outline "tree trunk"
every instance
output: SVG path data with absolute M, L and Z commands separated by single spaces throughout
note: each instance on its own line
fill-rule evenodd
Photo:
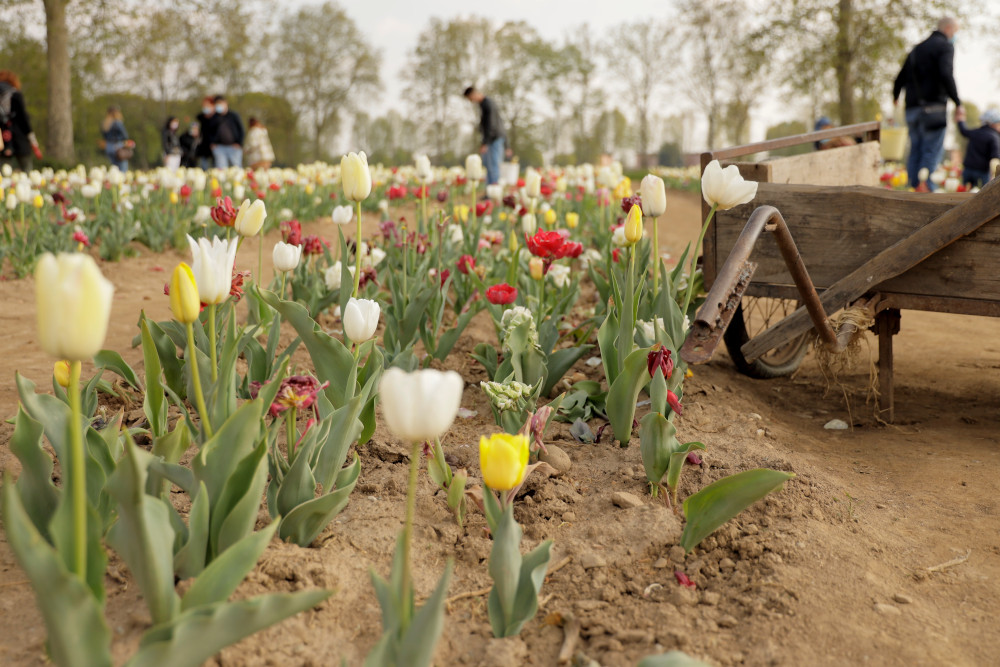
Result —
M 47 152 L 51 159 L 69 166 L 75 161 L 73 130 L 70 63 L 69 52 L 69 35 L 66 17 L 66 6 L 70 0 L 43 0 L 46 16 L 48 80 L 48 123 Z
M 855 123 L 853 60 L 850 31 L 853 18 L 853 0 L 839 0 L 837 23 L 837 38 L 836 71 L 838 89 L 840 124 L 847 125 Z

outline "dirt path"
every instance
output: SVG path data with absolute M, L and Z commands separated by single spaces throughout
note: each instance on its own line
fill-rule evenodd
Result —
M 569 564 L 548 578 L 539 615 L 522 634 L 531 657 L 511 664 L 552 665 L 564 636 L 556 617 L 575 614 L 583 623 L 579 649 L 604 665 L 633 665 L 640 656 L 676 646 L 719 665 L 987 665 L 1000 653 L 1000 474 L 1000 320 L 905 311 L 896 345 L 896 425 L 877 426 L 864 406 L 868 359 L 841 380 L 852 400 L 853 430 L 832 431 L 822 428 L 831 418 L 849 419 L 842 390 L 828 390 L 811 354 L 796 377 L 758 382 L 736 374 L 724 352 L 694 373 L 680 426 L 682 437 L 707 444 L 704 469 L 685 473 L 685 494 L 736 468 L 760 465 L 792 470 L 798 475 L 786 488 L 723 529 L 687 559 L 673 551 L 679 527 L 671 512 L 645 498 L 638 448 L 576 445 L 561 426 L 553 440 L 570 454 L 574 467 L 566 476 L 542 482 L 518 510 L 530 546 L 547 536 L 556 539 L 554 563 L 570 557 Z M 381 428 L 363 455 L 362 478 L 349 506 L 312 550 L 274 543 L 240 594 L 318 585 L 338 589 L 330 603 L 224 651 L 221 665 L 331 664 L 342 656 L 355 665 L 377 638 L 379 617 L 367 576 L 369 568 L 386 572 L 403 502 L 404 453 Z M 489 586 L 483 562 L 490 550 L 478 517 L 461 533 L 424 483 L 418 505 L 418 592 L 426 595 L 448 557 L 458 561 L 451 595 Z M 108 345 L 136 364 L 140 356 L 130 346 L 140 308 L 158 319 L 170 316 L 162 288 L 174 263 L 187 255 L 144 255 L 102 268 L 117 288 Z M 12 380 L 15 369 L 47 387 L 52 366 L 35 344 L 33 284 L 28 280 L 0 283 L 2 343 L 0 357 L 0 416 L 11 416 L 17 406 Z M 29 589 L 4 543 L 0 547 L 0 664 L 40 664 L 44 632 Z M 483 599 L 474 597 L 452 604 L 438 655 L 438 664 L 481 665 L 490 638 Z M 663 224 L 664 249 L 676 258 L 698 230 L 700 211 L 697 196 L 672 192 Z M 481 392 L 471 383 L 462 402 L 480 415 L 456 424 L 448 438 L 449 452 L 476 471 L 473 442 L 493 427 Z M 136 642 L 148 618 L 133 589 L 109 579 L 109 615 L 123 647 Z M 448 363 L 475 384 L 482 371 L 466 357 L 475 340 L 491 337 L 490 326 L 474 327 Z M 645 499 L 641 507 L 622 509 L 611 505 L 610 494 L 623 489 Z M 689 596 L 672 581 L 675 567 L 691 574 L 700 588 Z M 256 264 L 255 247 L 242 250 L 239 265 Z M 0 448 L 0 467 L 15 467 L 6 446 Z M 336 230 L 328 223 L 312 226 L 328 237 Z

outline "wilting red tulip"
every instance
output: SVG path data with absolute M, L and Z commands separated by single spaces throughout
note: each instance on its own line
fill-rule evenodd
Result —
M 281 222 L 280 226 L 283 242 L 293 245 L 302 245 L 301 224 L 295 219 L 287 221 Z
M 90 243 L 89 239 L 85 233 L 81 230 L 76 230 L 73 235 L 73 240 L 83 246 L 89 247 Z
M 280 189 L 280 184 L 272 182 L 268 186 L 270 190 L 275 191 L 281 190 Z
M 230 197 L 226 196 L 223 200 L 221 197 L 217 199 L 217 206 L 210 208 L 211 217 L 216 224 L 223 227 L 230 227 L 234 226 L 237 211 L 234 207 Z
M 447 201 L 448 197 L 448 189 L 440 189 L 437 193 L 437 198 L 438 202 L 443 203 Z
M 613 262 L 617 263 L 620 261 L 621 255 L 621 249 L 619 248 L 615 248 L 612 252 L 612 256 Z
M 317 235 L 308 235 L 302 241 L 302 253 L 305 255 L 318 255 L 323 253 L 323 248 L 324 244 L 328 245 L 322 238 Z M 289 241 L 290 244 L 295 245 Z
M 627 215 L 633 206 L 641 206 L 641 198 L 640 194 L 636 194 L 630 197 L 623 198 L 621 203 L 622 211 Z
M 647 368 L 651 377 L 653 377 L 657 368 L 662 371 L 665 379 L 670 379 L 674 366 L 670 350 L 658 343 L 653 346 L 652 350 L 647 356 Z
M 475 259 L 471 255 L 465 254 L 458 259 L 457 268 L 460 273 L 466 275 L 475 268 Z
M 446 268 L 441 270 L 440 277 L 440 285 L 443 287 L 447 281 L 450 276 L 450 270 Z
M 234 271 L 232 276 L 231 283 L 230 296 L 234 297 L 234 300 L 238 302 L 243 294 L 243 286 L 246 279 L 250 277 L 250 271 Z
M 518 293 L 517 289 L 506 283 L 502 283 L 488 288 L 486 295 L 488 300 L 495 305 L 504 305 L 512 303 L 516 300 Z
M 486 201 L 481 201 L 476 204 L 476 215 L 480 217 L 492 211 L 493 205 L 490 200 L 484 200 Z
M 691 451 L 686 456 L 686 463 L 690 465 L 701 465 L 702 461 L 701 457 L 695 452 Z
M 667 401 L 673 411 L 680 415 L 681 415 L 683 411 L 683 407 L 680 402 L 678 397 L 672 391 L 668 390 L 667 393 Z
M 329 386 L 329 382 L 320 383 L 317 379 L 311 376 L 295 375 L 284 379 L 274 400 L 269 409 L 269 414 L 274 417 L 291 408 L 302 410 L 308 409 L 314 405 L 319 392 Z

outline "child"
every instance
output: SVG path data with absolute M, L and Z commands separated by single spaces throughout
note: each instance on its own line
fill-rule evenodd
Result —
M 252 169 L 269 169 L 275 157 L 266 127 L 258 118 L 250 117 L 249 126 L 245 141 L 244 160 Z
M 968 139 L 968 143 L 964 160 L 963 183 L 971 187 L 981 187 L 991 180 L 990 165 L 991 160 L 1000 158 L 1000 112 L 994 109 L 990 109 L 982 113 L 980 117 L 982 124 L 979 128 L 969 130 L 965 123 L 966 116 L 964 108 L 959 108 L 956 112 L 956 119 L 960 133 Z

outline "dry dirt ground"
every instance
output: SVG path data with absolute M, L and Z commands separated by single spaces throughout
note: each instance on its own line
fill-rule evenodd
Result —
M 568 454 L 573 466 L 559 477 L 531 480 L 515 514 L 525 527 L 525 549 L 554 538 L 552 569 L 542 590 L 541 611 L 516 640 L 492 641 L 486 614 L 488 540 L 481 515 L 473 513 L 460 531 L 424 474 L 418 496 L 415 560 L 417 595 L 427 595 L 449 558 L 456 564 L 445 628 L 436 657 L 439 665 L 555 665 L 568 628 L 580 623 L 575 652 L 602 665 L 633 665 L 645 655 L 677 647 L 714 665 L 990 665 L 1000 653 L 1000 375 L 1000 320 L 905 311 L 896 345 L 896 425 L 878 425 L 864 405 L 868 352 L 858 370 L 841 378 L 852 401 L 850 417 L 841 388 L 828 389 L 811 354 L 795 377 L 761 382 L 738 375 L 723 351 L 688 380 L 680 436 L 707 444 L 703 465 L 684 472 L 682 496 L 726 474 L 760 465 L 795 472 L 793 481 L 710 537 L 688 557 L 676 545 L 682 524 L 669 508 L 647 496 L 637 446 L 578 445 L 560 424 L 549 440 Z M 407 452 L 380 426 L 371 444 L 361 449 L 362 476 L 347 508 L 308 550 L 275 541 L 237 595 L 323 586 L 336 592 L 325 604 L 221 652 L 219 665 L 358 665 L 380 634 L 380 614 L 368 579 L 371 569 L 386 574 L 403 514 Z M 47 387 L 52 365 L 35 343 L 33 286 L 30 280 L 1 282 L 0 415 L 10 418 L 17 408 L 12 375 L 17 370 Z M 169 316 L 162 286 L 179 255 L 142 255 L 102 268 L 117 286 L 108 346 L 138 365 L 142 355 L 129 348 L 140 308 L 159 320 Z M 29 586 L 0 536 L 0 665 L 43 665 L 45 632 Z M 459 419 L 446 439 L 446 451 L 477 476 L 476 440 L 495 430 L 484 395 L 477 386 L 484 373 L 468 355 L 476 341 L 493 337 L 489 320 L 479 319 L 447 362 L 468 380 L 463 406 L 479 414 Z M 150 619 L 122 563 L 113 559 L 107 606 L 119 664 L 132 652 Z M 700 212 L 696 195 L 670 194 L 664 248 L 676 257 L 696 231 Z M 0 426 L 0 467 L 18 469 L 6 445 L 12 427 Z M 639 507 L 617 507 L 610 498 L 623 490 L 640 498 Z M 698 584 L 695 592 L 676 585 L 674 571 L 684 571 Z M 833 417 L 855 422 L 852 430 L 833 431 L 822 428 Z M 239 259 L 241 266 L 256 264 L 252 246 Z M 595 378 L 601 373 L 582 365 L 579 370 Z

